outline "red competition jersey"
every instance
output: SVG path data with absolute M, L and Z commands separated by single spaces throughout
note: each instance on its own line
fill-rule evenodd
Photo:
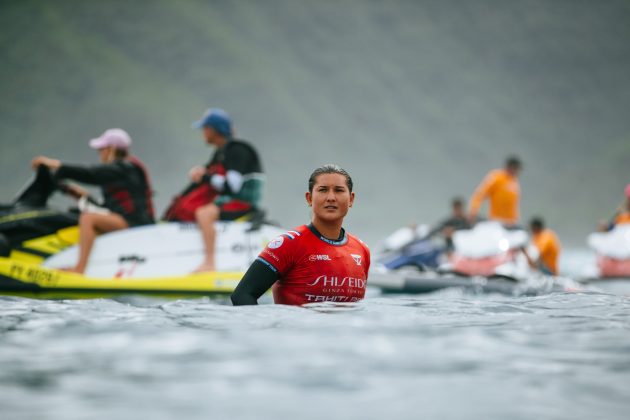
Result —
M 357 238 L 345 232 L 340 240 L 335 241 L 325 238 L 311 225 L 304 225 L 277 237 L 269 243 L 257 259 L 279 274 L 279 279 L 272 288 L 275 304 L 300 305 L 316 302 L 356 302 L 364 298 L 370 262 L 370 253 L 368 247 Z

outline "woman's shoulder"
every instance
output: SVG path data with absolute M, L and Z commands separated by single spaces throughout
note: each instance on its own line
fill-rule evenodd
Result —
M 281 237 L 291 240 L 291 241 L 303 239 L 305 235 L 308 231 L 308 227 L 306 225 L 302 225 L 289 230 L 287 230 L 279 235 Z
M 346 233 L 348 237 L 348 243 L 361 248 L 369 255 L 370 251 L 368 245 L 355 235 L 350 233 Z
M 306 226 L 301 226 L 293 229 L 282 232 L 269 242 L 268 248 L 274 249 L 278 249 L 285 246 L 286 244 L 295 245 L 301 242 L 307 230 L 308 230 Z
M 127 171 L 133 170 L 135 167 L 134 162 L 127 158 L 123 158 L 125 159 L 117 159 L 111 162 L 105 163 L 102 164 L 103 167 L 111 168 L 115 168 L 120 170 Z
M 244 153 L 257 155 L 256 150 L 251 143 L 247 141 L 239 139 L 231 139 L 227 144 L 225 148 L 225 152 L 229 155 L 238 154 L 242 154 Z

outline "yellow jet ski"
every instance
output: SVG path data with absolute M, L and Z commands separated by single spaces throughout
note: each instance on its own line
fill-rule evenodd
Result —
M 78 212 L 62 212 L 46 207 L 47 199 L 58 186 L 41 170 L 34 180 L 12 204 L 0 207 L 0 294 L 50 298 L 100 297 L 122 294 L 142 294 L 168 296 L 201 296 L 225 295 L 232 292 L 245 271 L 268 241 L 282 233 L 280 229 L 259 219 L 217 223 L 217 241 L 216 248 L 217 272 L 191 273 L 202 262 L 204 246 L 196 224 L 171 222 L 142 226 L 106 234 L 96 238 L 85 275 L 64 271 L 64 268 L 73 267 L 78 257 L 78 230 L 77 226 Z

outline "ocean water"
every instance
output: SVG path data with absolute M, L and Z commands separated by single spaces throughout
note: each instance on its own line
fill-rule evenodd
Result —
M 467 295 L 453 290 L 422 296 L 381 296 L 374 290 L 363 303 L 350 306 L 328 305 L 306 308 L 265 305 L 235 309 L 224 302 L 206 299 L 158 300 L 144 298 L 50 301 L 0 297 L 0 419 L 208 419 L 463 419 L 627 419 L 630 412 L 630 298 L 598 292 L 563 293 L 524 298 Z

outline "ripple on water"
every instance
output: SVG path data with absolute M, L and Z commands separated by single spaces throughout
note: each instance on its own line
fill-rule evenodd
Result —
M 0 298 L 0 408 L 10 419 L 72 419 L 150 416 L 156 419 L 189 418 L 372 418 L 459 418 L 622 419 L 628 411 L 630 372 L 630 299 L 601 293 L 571 293 L 522 298 L 495 296 L 471 296 L 451 291 L 425 296 L 372 297 L 357 305 L 320 305 L 306 309 L 270 305 L 237 309 L 208 299 L 174 300 L 137 299 L 66 301 L 40 301 L 16 298 Z

